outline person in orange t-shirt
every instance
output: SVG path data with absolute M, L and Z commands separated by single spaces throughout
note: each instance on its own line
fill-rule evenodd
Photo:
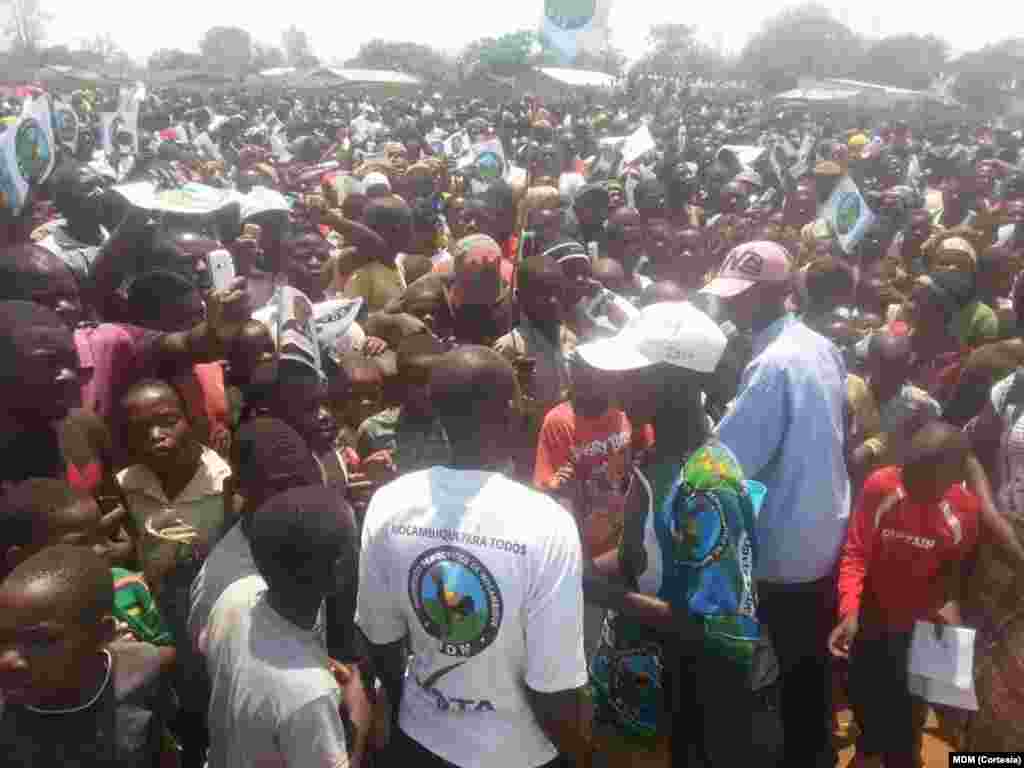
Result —
M 623 505 L 633 450 L 650 446 L 653 441 L 651 435 L 644 433 L 643 445 L 633 446 L 633 428 L 625 413 L 611 405 L 607 394 L 594 379 L 593 370 L 575 355 L 570 362 L 572 385 L 570 400 L 555 407 L 546 415 L 539 437 L 533 484 L 539 489 L 553 494 L 569 505 L 580 526 L 584 553 L 593 558 L 617 546 L 623 523 Z

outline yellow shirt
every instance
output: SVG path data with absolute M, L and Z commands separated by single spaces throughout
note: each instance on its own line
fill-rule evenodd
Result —
M 406 287 L 404 277 L 398 267 L 374 261 L 356 270 L 352 275 L 345 287 L 344 294 L 346 298 L 363 297 L 369 312 L 380 311 L 389 301 L 401 297 Z
M 867 445 L 876 458 L 876 467 L 901 463 L 907 444 L 915 431 L 927 420 L 940 418 L 942 408 L 926 391 L 906 383 L 899 392 L 887 402 L 879 405 L 867 381 L 851 373 L 847 378 L 848 400 L 853 417 L 853 433 L 851 442 L 854 446 Z

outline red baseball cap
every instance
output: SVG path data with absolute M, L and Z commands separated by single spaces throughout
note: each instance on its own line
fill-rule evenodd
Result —
M 726 257 L 718 275 L 701 292 L 724 298 L 730 298 L 738 295 L 758 283 L 768 283 L 787 284 L 791 282 L 792 274 L 792 264 L 788 251 L 778 243 L 767 241 L 754 241 L 736 246 Z

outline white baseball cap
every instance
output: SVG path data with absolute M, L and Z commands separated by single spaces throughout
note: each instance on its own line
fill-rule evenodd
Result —
M 610 371 L 629 371 L 664 363 L 703 373 L 713 373 L 727 346 L 727 337 L 713 320 L 689 302 L 664 302 L 645 307 L 615 336 L 579 346 L 576 351 L 583 361 L 596 369 Z

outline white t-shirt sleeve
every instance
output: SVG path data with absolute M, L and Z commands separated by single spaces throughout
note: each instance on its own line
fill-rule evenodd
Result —
M 548 516 L 553 528 L 542 549 L 531 557 L 531 575 L 526 598 L 526 666 L 525 683 L 530 689 L 540 693 L 550 693 L 577 688 L 587 683 L 587 672 L 583 644 L 582 554 L 578 530 L 571 516 L 552 500 L 548 499 L 551 509 Z
M 1005 402 L 1015 378 L 1016 374 L 1014 373 L 1001 380 L 992 387 L 990 394 L 990 400 L 996 413 L 1002 415 L 1005 406 Z
M 288 768 L 346 768 L 350 765 L 344 729 L 339 712 L 340 699 L 330 695 L 325 695 L 304 705 L 295 712 L 282 724 L 279 734 L 280 751 Z
M 378 508 L 376 503 L 381 496 L 378 490 L 368 508 L 363 527 L 356 620 L 358 625 L 370 642 L 377 645 L 393 643 L 406 635 L 408 631 L 399 602 L 400 591 L 391 587 L 389 577 L 391 569 L 384 540 L 387 533 L 387 518 L 375 512 Z

